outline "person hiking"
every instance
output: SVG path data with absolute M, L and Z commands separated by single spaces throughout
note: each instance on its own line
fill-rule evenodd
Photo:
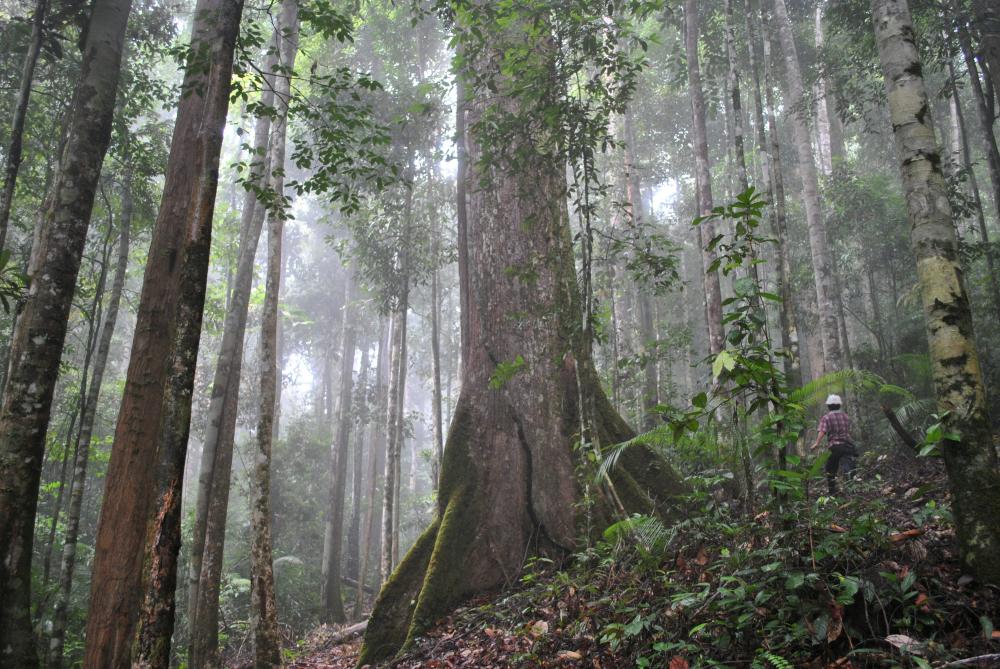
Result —
M 848 474 L 853 467 L 853 461 L 857 454 L 851 435 L 851 428 L 852 422 L 849 416 L 841 410 L 842 400 L 839 395 L 831 394 L 826 401 L 828 412 L 820 420 L 816 439 L 810 450 L 816 450 L 825 435 L 830 452 L 830 456 L 825 465 L 825 469 L 830 494 L 835 496 L 838 492 L 837 476 L 842 462 L 846 462 Z

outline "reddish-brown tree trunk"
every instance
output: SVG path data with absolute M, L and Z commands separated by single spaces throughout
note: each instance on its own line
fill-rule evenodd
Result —
M 177 552 L 180 546 L 180 496 L 190 417 L 191 394 L 200 335 L 220 153 L 228 106 L 234 49 L 243 7 L 242 0 L 200 0 L 195 10 L 192 53 L 200 55 L 188 64 L 169 156 L 163 197 L 151 242 L 126 381 L 105 488 L 105 494 L 97 534 L 86 637 L 85 666 L 102 667 L 167 666 L 173 626 Z
M 61 562 L 59 587 L 53 613 L 52 631 L 49 644 L 48 665 L 49 669 L 57 669 L 61 667 L 67 622 L 67 615 L 72 585 L 84 490 L 86 485 L 89 454 L 98 406 L 99 396 L 107 363 L 127 272 L 130 234 L 133 212 L 133 201 L 130 178 L 126 175 L 122 190 L 122 204 L 117 265 L 99 338 L 90 387 L 83 413 L 77 443 L 74 469 Z

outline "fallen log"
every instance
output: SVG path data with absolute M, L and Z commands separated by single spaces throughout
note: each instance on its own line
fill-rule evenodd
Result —
M 326 644 L 328 647 L 341 644 L 364 632 L 367 628 L 368 620 L 365 620 L 342 629 L 330 637 Z

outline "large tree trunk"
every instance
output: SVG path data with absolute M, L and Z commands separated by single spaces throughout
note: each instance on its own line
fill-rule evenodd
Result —
M 17 178 L 22 159 L 24 127 L 29 103 L 35 68 L 39 57 L 44 36 L 44 26 L 50 0 L 38 0 L 32 16 L 32 28 L 22 70 L 20 85 L 12 119 L 7 149 L 3 183 L 0 192 L 0 251 L 4 250 Z
M 353 419 L 352 413 L 354 394 L 354 364 L 357 335 L 356 316 L 352 303 L 356 298 L 352 278 L 345 277 L 344 303 L 342 315 L 342 350 L 341 377 L 337 413 L 337 427 L 331 450 L 328 513 L 325 532 L 322 570 L 324 615 L 327 623 L 342 623 L 346 621 L 341 589 L 344 517 L 344 509 L 346 498 L 347 468 Z
M 200 0 L 195 10 L 196 19 L 192 35 L 193 52 L 204 55 L 188 64 L 171 145 L 163 196 L 150 247 L 127 376 L 105 487 L 105 495 L 97 532 L 89 614 L 86 631 L 85 666 L 122 667 L 134 662 L 141 666 L 167 666 L 173 626 L 177 552 L 180 546 L 181 487 L 189 426 L 191 399 L 205 293 L 220 152 L 227 111 L 234 51 L 242 10 L 242 0 Z
M 438 517 L 418 539 L 383 588 L 369 622 L 360 664 L 388 658 L 464 597 L 515 580 L 527 556 L 540 553 L 559 558 L 571 551 L 578 535 L 577 514 L 581 491 L 576 479 L 573 444 L 582 439 L 609 445 L 634 435 L 606 399 L 590 361 L 590 346 L 584 337 L 566 201 L 567 189 L 564 165 L 538 142 L 538 105 L 553 104 L 548 95 L 558 95 L 559 84 L 555 81 L 530 102 L 512 96 L 511 83 L 499 73 L 502 55 L 527 47 L 544 63 L 552 63 L 553 51 L 533 41 L 514 24 L 504 33 L 491 31 L 488 43 L 479 47 L 474 66 L 495 92 L 478 89 L 470 108 L 469 158 L 477 173 L 469 204 L 469 356 L 464 366 L 462 389 L 445 448 L 438 501 Z M 642 446 L 626 449 L 614 475 L 616 490 L 631 511 L 667 510 L 670 496 L 683 488 L 671 470 Z M 487 123 L 509 124 L 517 118 L 520 131 L 489 146 L 487 164 L 480 138 Z M 580 406 L 592 408 L 585 420 L 590 434 L 580 435 Z M 611 519 L 610 505 L 598 504 L 597 517 Z
M 784 0 L 773 0 L 776 27 L 784 58 L 786 87 L 789 94 L 785 107 L 789 110 L 798 160 L 798 168 L 802 183 L 802 195 L 814 272 L 825 373 L 837 371 L 842 367 L 834 274 L 826 228 L 821 208 L 816 167 L 812 149 L 809 126 L 809 111 L 805 99 L 798 57 L 791 24 Z
M 905 0 L 872 0 L 876 39 L 883 71 L 911 229 L 911 236 L 922 297 L 933 374 L 939 409 L 947 413 L 946 426 L 957 438 L 944 440 L 941 447 L 951 487 L 959 547 L 963 561 L 983 582 L 1000 586 L 1000 472 L 987 409 L 987 398 L 974 341 L 971 312 L 958 252 L 958 245 L 941 164 L 910 13 Z
M 78 435 L 74 468 L 61 561 L 59 587 L 54 608 L 48 655 L 48 669 L 61 669 L 69 603 L 72 586 L 84 491 L 86 483 L 89 455 L 98 406 L 99 396 L 106 368 L 127 272 L 130 235 L 133 213 L 133 201 L 130 177 L 126 176 L 122 189 L 122 205 L 117 263 L 95 357 L 89 391 L 81 420 L 80 430 Z
M 216 568 L 207 574 L 204 569 L 210 510 L 220 496 L 226 500 L 221 504 L 222 530 L 227 509 L 239 390 L 242 368 L 243 345 L 254 272 L 254 261 L 267 208 L 257 200 L 257 192 L 264 187 L 269 168 L 268 142 L 271 124 L 271 117 L 262 113 L 255 123 L 249 182 L 252 187 L 245 191 L 241 215 L 240 244 L 236 272 L 214 376 L 199 474 L 188 579 L 188 627 L 190 631 L 190 659 L 193 666 L 208 666 L 217 648 L 217 614 L 208 614 L 214 622 L 210 624 L 201 620 L 201 612 L 218 607 L 218 581 L 222 572 Z M 269 110 L 274 106 L 274 73 L 277 63 L 278 35 L 274 36 L 264 67 L 264 79 L 260 105 Z M 211 544 L 218 555 L 211 558 L 213 566 L 221 566 L 221 552 L 225 533 Z M 207 580 L 207 592 L 202 592 L 202 580 Z
M 703 95 L 698 55 L 699 22 L 696 0 L 685 0 L 684 8 L 685 26 L 685 39 L 690 98 L 692 111 L 692 149 L 695 155 L 695 172 L 697 188 L 697 208 L 699 216 L 705 216 L 711 213 L 713 206 L 711 175 L 708 151 L 705 104 Z M 698 236 L 703 265 L 709 348 L 710 355 L 717 355 L 724 347 L 724 336 L 722 324 L 721 288 L 717 271 L 711 267 L 716 257 L 715 252 L 706 248 L 715 236 L 714 222 L 708 221 L 698 226 Z
M 974 13 L 976 26 L 979 32 L 981 51 L 982 55 L 986 62 L 993 86 L 993 90 L 1000 96 L 1000 8 L 994 0 L 973 0 L 972 4 Z
M 281 207 L 268 213 L 268 262 L 264 303 L 262 311 L 260 359 L 261 368 L 260 391 L 260 410 L 256 435 L 257 449 L 251 484 L 251 536 L 250 559 L 251 586 L 250 623 L 254 652 L 254 666 L 258 669 L 281 666 L 281 657 L 274 585 L 271 531 L 270 486 L 271 454 L 276 434 L 277 392 L 279 367 L 278 346 L 278 304 L 283 261 L 282 243 L 285 209 Z M 273 124 L 270 148 L 271 189 L 281 202 L 284 196 L 284 173 L 288 106 L 291 93 L 291 79 L 299 42 L 299 17 L 297 0 L 283 0 L 276 30 L 280 35 L 280 53 L 281 67 L 276 77 L 276 98 L 279 108 Z
M 33 273 L 26 303 L 15 325 L 9 350 L 9 371 L 0 403 L 0 664 L 29 668 L 38 665 L 30 618 L 30 592 L 33 533 L 46 432 L 72 300 L 103 160 L 109 143 L 130 0 L 95 0 L 83 50 L 82 63 L 59 167 L 40 214 L 40 235 L 32 250 L 38 272 Z

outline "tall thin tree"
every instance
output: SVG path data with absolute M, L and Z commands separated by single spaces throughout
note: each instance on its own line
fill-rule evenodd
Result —
M 58 170 L 54 176 L 39 218 L 40 234 L 32 251 L 38 271 L 34 273 L 23 310 L 17 319 L 10 346 L 7 380 L 0 398 L 0 664 L 30 668 L 38 664 L 30 617 L 30 570 L 35 519 L 46 431 L 76 282 L 101 169 L 110 140 L 130 0 L 95 0 L 83 47 L 82 66 L 75 90 Z

